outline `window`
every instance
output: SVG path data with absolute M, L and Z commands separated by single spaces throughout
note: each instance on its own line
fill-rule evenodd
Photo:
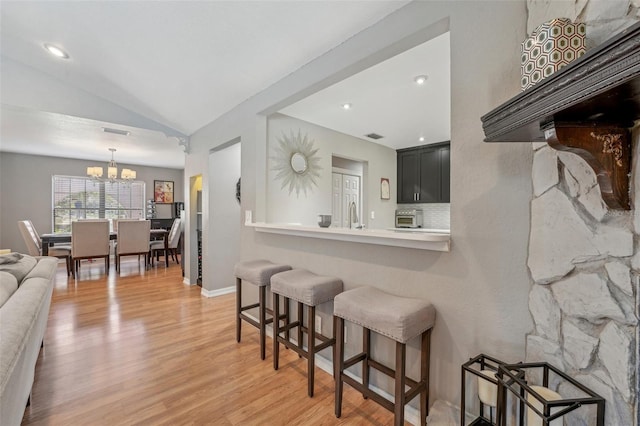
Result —
M 84 177 L 64 176 L 53 176 L 53 198 L 52 202 L 53 212 L 53 229 L 55 233 L 71 233 L 71 222 L 80 219 L 95 219 L 99 218 L 114 219 L 135 219 L 144 218 L 145 206 L 145 183 L 141 181 L 127 182 L 104 182 Z

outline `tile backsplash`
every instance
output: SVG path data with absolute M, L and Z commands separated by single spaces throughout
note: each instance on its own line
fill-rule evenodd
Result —
M 450 229 L 450 203 L 429 203 L 427 204 L 399 204 L 397 208 L 414 208 L 423 210 L 423 228 L 442 229 Z

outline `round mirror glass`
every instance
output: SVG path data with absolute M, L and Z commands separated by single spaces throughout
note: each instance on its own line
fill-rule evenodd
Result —
M 290 163 L 292 168 L 296 173 L 301 174 L 306 171 L 308 166 L 306 157 L 302 154 L 296 151 L 291 157 Z

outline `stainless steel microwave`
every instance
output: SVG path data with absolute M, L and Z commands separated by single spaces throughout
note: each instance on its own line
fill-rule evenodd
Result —
M 423 211 L 419 209 L 397 209 L 395 213 L 395 228 L 421 228 L 423 224 Z

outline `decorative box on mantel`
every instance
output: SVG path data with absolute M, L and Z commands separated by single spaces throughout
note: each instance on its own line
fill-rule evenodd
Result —
M 586 50 L 585 45 L 585 23 L 574 24 L 568 18 L 558 18 L 547 22 L 539 26 L 522 44 L 522 55 L 521 59 L 522 71 L 521 87 L 524 91 L 584 54 Z

